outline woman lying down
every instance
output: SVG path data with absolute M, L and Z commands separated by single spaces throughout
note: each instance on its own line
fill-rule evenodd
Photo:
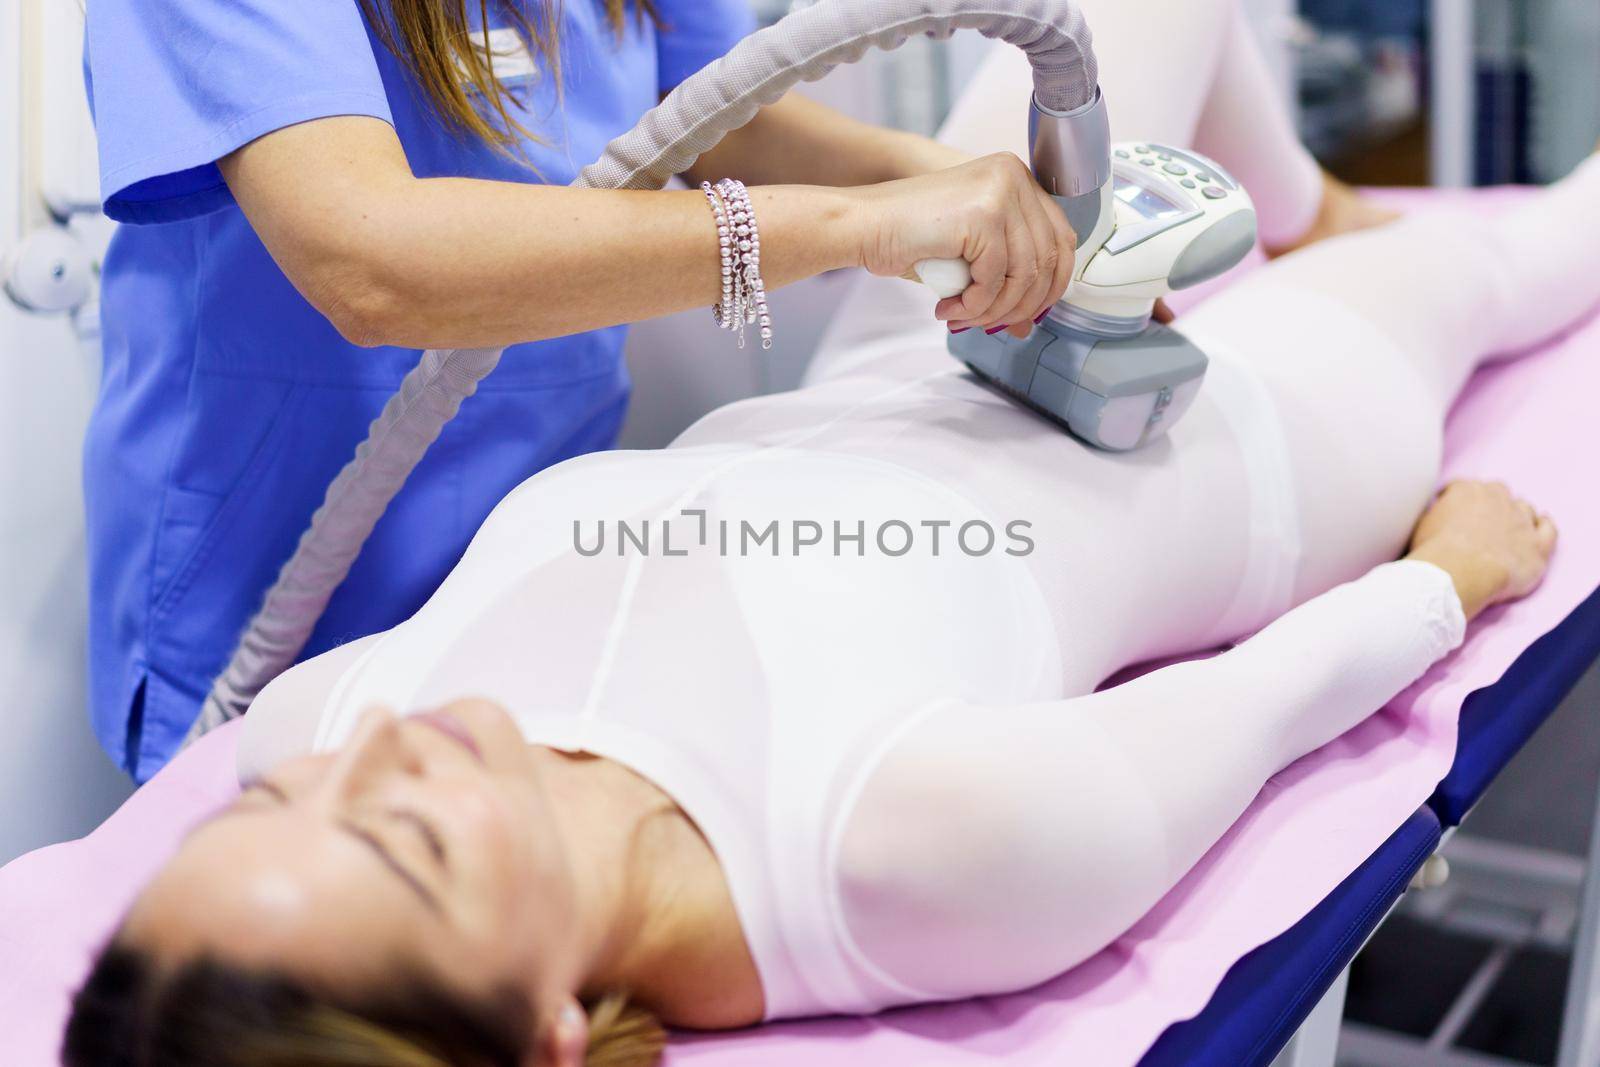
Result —
M 1236 284 L 1181 320 L 1215 362 L 1196 405 L 1166 439 L 1132 455 L 1097 453 L 977 385 L 943 353 L 939 335 L 897 334 L 804 391 L 741 402 L 711 414 L 665 451 L 588 455 L 536 476 L 503 501 L 436 596 L 409 622 L 297 666 L 262 694 L 243 727 L 241 799 L 194 831 L 138 900 L 77 998 L 65 1045 L 68 1064 L 492 1066 L 653 1063 L 663 1024 L 705 1029 L 1018 990 L 1072 968 L 1134 924 L 1228 829 L 1272 774 L 1363 720 L 1460 643 L 1471 616 L 1534 588 L 1556 539 L 1551 522 L 1498 486 L 1458 483 L 1434 499 L 1443 417 L 1475 364 L 1557 332 L 1600 299 L 1600 164 L 1593 163 L 1498 219 L 1407 220 L 1303 248 Z M 1239 641 L 1235 649 L 1094 692 L 1128 664 Z

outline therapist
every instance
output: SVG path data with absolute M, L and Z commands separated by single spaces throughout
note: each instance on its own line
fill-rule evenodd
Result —
M 699 189 L 639 193 L 564 188 L 674 85 L 728 49 L 753 27 L 745 0 L 528 0 L 480 5 L 456 0 L 98 0 L 88 6 L 87 64 L 106 212 L 120 222 L 103 273 L 104 375 L 84 452 L 91 586 L 90 666 L 93 726 L 110 754 L 141 781 L 173 755 L 247 622 L 333 479 L 423 347 L 514 346 L 448 427 L 383 517 L 306 647 L 307 656 L 403 621 L 434 591 L 496 501 L 540 468 L 614 443 L 628 399 L 622 324 L 721 300 L 720 252 L 711 200 Z M 1073 246 L 1067 223 L 1013 157 L 972 161 L 928 140 L 863 125 L 797 97 L 771 107 L 696 164 L 691 180 L 737 177 L 750 183 L 768 289 L 845 265 L 900 275 L 919 258 L 961 256 L 974 262 L 974 286 L 935 310 L 953 329 L 1009 327 L 1019 335 L 1065 291 Z

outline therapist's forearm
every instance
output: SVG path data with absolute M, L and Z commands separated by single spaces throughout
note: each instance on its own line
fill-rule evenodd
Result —
M 350 321 L 361 343 L 429 347 L 494 346 L 564 335 L 715 304 L 721 297 L 720 255 L 710 206 L 700 190 L 673 192 L 613 192 L 459 179 L 415 180 L 389 204 L 384 217 L 371 223 L 362 259 L 369 265 L 361 285 L 347 290 L 366 305 L 334 312 L 330 317 Z M 769 289 L 858 262 L 843 220 L 848 205 L 831 190 L 795 186 L 751 189 L 762 234 L 762 272 Z
M 455 178 L 415 179 L 391 127 L 375 119 L 330 118 L 277 131 L 221 160 L 223 175 L 254 229 L 295 287 L 349 339 L 359 344 L 419 347 L 487 347 L 560 336 L 715 303 L 721 297 L 720 257 L 711 209 L 701 191 L 607 191 Z M 812 186 L 778 186 L 751 190 L 763 238 L 762 271 L 769 288 L 861 261 L 861 226 L 846 192 Z
M 962 163 L 971 156 L 925 137 L 860 122 L 818 102 L 792 92 L 763 110 L 748 124 L 730 134 L 693 166 L 687 176 L 697 181 L 733 176 L 750 184 L 797 183 L 831 186 L 869 185 L 922 174 Z

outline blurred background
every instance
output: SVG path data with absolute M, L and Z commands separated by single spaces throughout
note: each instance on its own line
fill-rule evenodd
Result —
M 0 863 L 31 848 L 83 834 L 120 802 L 130 789 L 89 737 L 84 706 L 85 580 L 78 466 L 80 439 L 98 379 L 97 264 L 111 229 L 99 212 L 94 147 L 81 81 L 81 10 L 76 0 L 0 0 L 0 364 L 8 387 L 0 391 L 0 715 Z M 1332 173 L 1354 184 L 1461 186 L 1552 180 L 1593 149 L 1600 131 L 1600 0 L 1245 0 L 1249 16 L 1306 142 Z M 639 390 L 622 445 L 656 448 L 718 403 L 795 385 L 849 278 L 836 274 L 783 290 L 772 301 L 783 326 L 775 352 L 734 352 L 701 312 L 645 323 L 634 331 L 628 353 Z M 1600 732 L 1592 728 L 1600 682 L 1593 672 L 1497 786 L 1472 824 L 1479 834 L 1540 845 L 1574 858 L 1586 849 L 1600 764 Z M 931 133 L 991 44 L 975 34 L 944 42 L 919 41 L 841 71 L 806 91 L 862 118 Z M 1430 1007 L 1405 991 L 1421 986 L 1417 967 L 1430 968 L 1427 986 L 1449 1001 L 1495 946 L 1401 922 L 1386 926 L 1352 983 L 1352 1015 L 1425 1034 Z M 1531 934 L 1503 960 L 1491 996 L 1461 1038 L 1468 1047 L 1551 1063 L 1565 956 Z M 772 21 L 805 0 L 751 0 L 762 20 Z

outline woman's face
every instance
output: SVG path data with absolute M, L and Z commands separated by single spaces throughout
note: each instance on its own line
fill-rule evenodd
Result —
M 246 788 L 234 804 L 196 828 L 136 903 L 122 932 L 126 942 L 175 962 L 207 953 L 238 965 L 269 968 L 318 985 L 382 981 L 396 966 L 421 967 L 468 995 L 510 985 L 524 992 L 539 1018 L 563 1005 L 578 979 L 574 891 L 569 863 L 531 752 L 506 714 L 485 702 L 460 702 L 440 712 L 399 719 L 380 711 L 369 712 L 344 750 L 290 761 Z

